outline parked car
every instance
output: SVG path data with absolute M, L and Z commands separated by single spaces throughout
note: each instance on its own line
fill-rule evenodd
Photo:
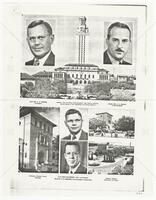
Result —
M 93 95 L 87 95 L 87 99 L 96 100 L 97 99 L 97 95 L 91 94 Z

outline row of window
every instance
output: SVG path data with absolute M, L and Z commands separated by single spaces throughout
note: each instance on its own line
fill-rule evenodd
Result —
M 108 76 L 106 75 L 99 75 L 99 79 L 102 80 L 108 80 Z
M 65 74 L 59 73 L 55 74 L 54 73 L 54 78 L 63 78 L 63 75 Z
M 39 134 L 38 140 L 39 144 L 43 145 L 47 145 L 48 147 L 49 143 L 49 139 L 48 136 L 43 135 Z
M 77 81 L 79 80 L 77 80 L 73 83 L 76 84 L 91 84 L 91 83 L 90 79 L 89 81 L 85 80 L 84 81 L 82 80 Z
M 73 74 L 71 75 L 72 78 L 85 78 L 86 79 L 86 78 L 91 78 L 94 79 L 95 77 L 94 75 L 90 75 L 89 73 L 87 77 L 87 74 L 84 74 L 82 75 L 82 74 Z M 84 76 L 83 75 L 84 75 Z
M 32 124 L 36 127 L 48 132 L 49 134 L 52 130 L 52 127 L 46 123 L 39 120 L 40 119 L 32 118 Z
M 78 68 L 78 66 L 74 67 L 73 66 L 71 67 L 66 67 L 66 69 L 73 70 L 73 69 L 84 70 L 97 70 L 97 67 L 83 67 L 79 66 Z

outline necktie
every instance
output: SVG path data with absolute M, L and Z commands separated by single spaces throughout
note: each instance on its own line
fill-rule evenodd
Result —
M 39 63 L 39 59 L 36 59 L 35 57 L 34 64 L 32 65 L 37 66 L 41 63 Z
M 76 136 L 74 134 L 72 137 L 72 140 L 75 140 L 76 138 Z

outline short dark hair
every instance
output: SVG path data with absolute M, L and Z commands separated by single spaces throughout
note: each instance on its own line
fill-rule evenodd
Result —
M 82 116 L 80 112 L 81 111 L 79 111 L 75 109 L 69 109 L 65 114 L 65 119 L 67 119 L 67 116 L 72 114 L 76 114 L 77 113 L 81 118 L 82 120 Z
M 115 27 L 121 28 L 129 30 L 130 36 L 129 37 L 131 40 L 131 31 L 128 25 L 120 22 L 116 22 L 112 24 L 108 27 L 107 35 L 107 39 L 109 40 L 111 35 L 111 30 Z
M 78 142 L 70 141 L 66 143 L 64 147 L 64 152 L 66 152 L 66 146 L 77 146 L 79 154 L 80 152 L 80 146 Z
M 49 23 L 46 22 L 42 20 L 36 20 L 32 22 L 28 25 L 27 30 L 30 28 L 36 27 L 36 26 L 40 25 L 44 25 L 45 26 L 47 30 L 50 35 L 53 33 L 52 28 Z

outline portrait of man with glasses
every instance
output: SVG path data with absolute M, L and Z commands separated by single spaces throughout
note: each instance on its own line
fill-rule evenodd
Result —
M 35 20 L 28 25 L 27 30 L 27 41 L 32 54 L 33 54 L 34 58 L 31 60 L 26 62 L 25 65 L 40 66 L 54 66 L 55 64 L 55 56 L 51 49 L 51 45 L 53 44 L 54 38 L 52 28 L 49 23 L 46 22 L 42 20 Z
M 66 140 L 88 140 L 88 133 L 86 132 L 82 129 L 83 121 L 82 115 L 80 111 L 76 109 L 70 109 L 66 111 L 65 116 L 65 126 L 68 128 L 69 134 L 63 138 L 61 139 Z
M 82 144 L 80 146 L 79 142 L 71 141 L 67 141 L 69 142 L 65 143 L 64 147 L 64 151 L 65 165 L 61 171 L 61 173 L 79 174 L 85 174 L 87 173 L 87 169 L 84 165 L 82 161 L 82 157 L 81 159 L 82 154 L 81 150 Z

